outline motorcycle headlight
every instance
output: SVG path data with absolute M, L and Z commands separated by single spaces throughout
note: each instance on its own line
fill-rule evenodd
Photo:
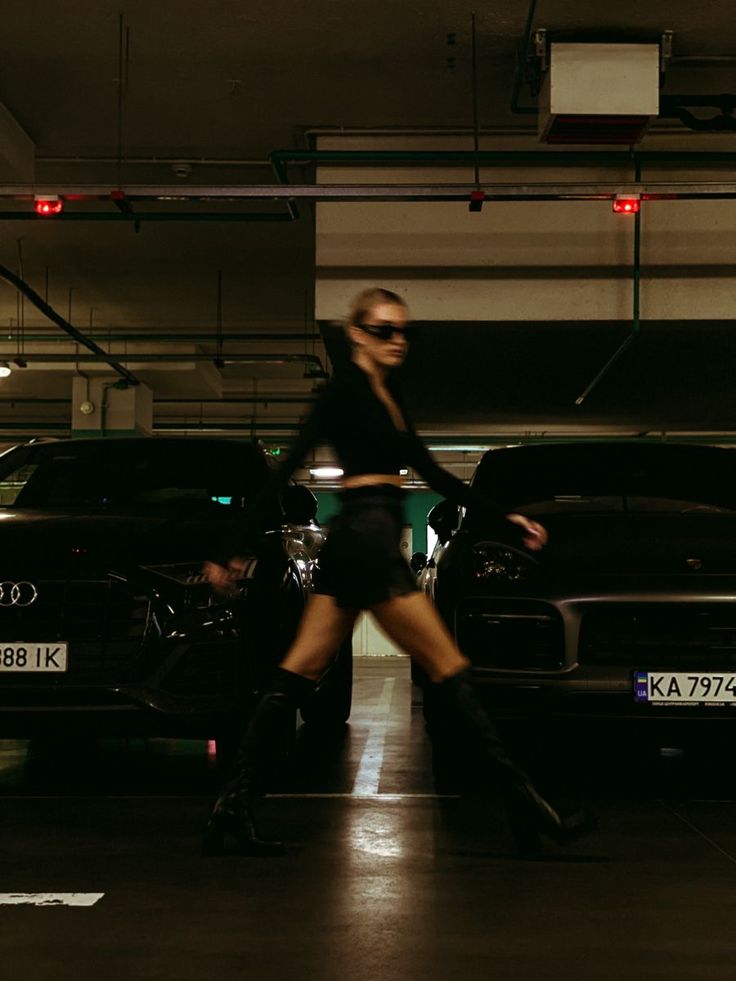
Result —
M 472 567 L 474 579 L 488 584 L 509 585 L 519 584 L 530 578 L 536 567 L 536 563 L 519 552 L 502 545 L 491 543 L 479 543 L 472 548 Z

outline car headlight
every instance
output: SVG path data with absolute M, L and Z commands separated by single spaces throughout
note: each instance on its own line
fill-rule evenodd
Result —
M 517 551 L 502 545 L 491 543 L 479 543 L 472 548 L 472 567 L 474 579 L 490 584 L 499 584 L 512 585 L 524 582 L 534 573 L 537 564 L 531 559 Z

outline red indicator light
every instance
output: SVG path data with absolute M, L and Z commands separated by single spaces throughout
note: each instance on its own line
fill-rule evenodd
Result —
M 636 197 L 615 197 L 613 201 L 613 213 L 634 214 L 639 213 L 641 203 L 640 198 Z
M 36 213 L 41 216 L 54 216 L 60 214 L 63 210 L 63 203 L 61 199 L 57 197 L 40 197 L 35 199 L 34 208 Z
M 485 194 L 480 188 L 472 191 L 470 195 L 469 207 L 468 211 L 477 213 L 481 212 L 483 204 L 485 200 Z

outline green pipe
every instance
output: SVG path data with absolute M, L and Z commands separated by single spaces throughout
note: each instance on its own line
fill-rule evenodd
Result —
M 127 222 L 136 225 L 142 222 L 181 222 L 290 222 L 294 220 L 288 213 L 229 212 L 207 213 L 183 212 L 135 212 L 131 213 L 91 211 L 65 211 L 52 217 L 40 216 L 32 211 L 0 211 L 0 221 L 26 220 L 44 222 L 48 224 L 67 221 L 110 221 Z
M 303 396 L 279 396 L 204 398 L 154 398 L 154 404 L 193 404 L 197 405 L 210 404 L 260 404 L 264 403 L 275 404 L 303 404 L 315 401 L 315 396 L 311 394 Z M 0 405 L 7 404 L 41 404 L 70 405 L 70 398 L 10 397 L 0 398 Z
M 270 157 L 282 183 L 288 184 L 287 165 L 308 163 L 341 165 L 354 164 L 380 164 L 384 163 L 430 165 L 451 164 L 460 165 L 465 164 L 472 165 L 476 159 L 484 166 L 502 166 L 519 163 L 558 167 L 563 163 L 572 166 L 588 166 L 592 164 L 631 166 L 637 159 L 643 163 L 719 163 L 730 166 L 736 163 L 736 151 L 680 151 L 612 150 L 592 151 L 591 150 L 480 150 L 477 155 L 473 150 L 321 150 L 311 151 L 285 150 L 273 151 Z
M 286 171 L 286 167 L 281 165 L 280 162 L 270 159 L 272 169 L 279 183 L 284 185 L 289 184 L 288 175 Z M 295 221 L 299 219 L 300 215 L 296 202 L 287 199 L 285 202 L 287 209 L 287 214 L 283 220 Z
M 487 449 L 512 445 L 531 445 L 539 443 L 694 443 L 736 443 L 736 433 L 678 436 L 677 434 L 663 432 L 655 435 L 641 436 L 633 433 L 627 436 L 520 436 L 514 433 L 503 434 L 499 433 L 483 438 L 476 435 L 448 437 L 447 442 L 441 437 L 425 436 L 424 441 L 434 452 L 465 452 L 482 453 Z M 474 450 L 456 449 L 452 444 L 460 440 L 462 445 L 474 445 Z
M 180 430 L 195 431 L 199 429 L 230 431 L 271 432 L 281 432 L 291 434 L 297 434 L 302 428 L 300 424 L 278 423 L 265 423 L 259 422 L 252 424 L 247 420 L 243 422 L 223 422 L 204 419 L 191 422 L 185 419 L 181 421 L 156 423 L 153 427 L 154 431 L 161 431 Z
M 272 365 L 303 364 L 308 371 L 314 372 L 316 377 L 326 377 L 326 373 L 320 360 L 316 355 L 300 354 L 260 355 L 256 354 L 230 353 L 221 358 L 226 363 L 241 364 L 263 364 Z M 0 361 L 12 362 L 17 358 L 29 363 L 80 364 L 111 363 L 109 354 L 47 353 L 23 353 L 19 355 L 14 352 L 6 353 L 0 352 Z M 157 354 L 128 352 L 114 356 L 126 362 L 147 363 L 156 363 L 168 362 L 189 364 L 215 362 L 219 360 L 216 354 L 186 354 L 161 352 Z
M 523 436 L 512 434 L 493 434 L 485 439 L 477 451 L 482 453 L 487 449 L 512 445 L 561 444 L 580 443 L 591 444 L 620 443 L 659 444 L 667 442 L 710 445 L 721 444 L 736 444 L 736 434 L 670 435 L 666 433 L 656 436 L 638 436 L 634 434 L 621 436 L 597 436 L 575 435 L 553 436 Z M 201 429 L 228 431 L 234 430 L 259 432 L 274 431 L 283 431 L 289 428 L 275 424 L 260 423 L 253 427 L 232 423 L 209 423 L 187 425 L 182 423 L 159 423 L 154 425 L 154 431 L 186 430 L 192 432 Z M 2 423 L 6 433 L 0 433 L 0 441 L 12 438 L 9 431 L 55 431 L 70 432 L 70 426 L 62 422 L 38 422 Z M 433 446 L 436 452 L 452 452 L 456 450 L 452 443 L 441 447 Z M 466 440 L 478 440 L 477 435 L 457 437 Z M 292 433 L 300 427 L 293 427 Z
M 533 23 L 537 4 L 537 0 L 530 0 L 526 20 L 524 38 L 517 51 L 517 60 L 512 88 L 512 96 L 510 106 L 512 112 L 519 114 L 537 115 L 539 110 L 535 107 L 523 107 L 518 105 L 525 66 L 528 58 L 528 54 L 533 28 Z
M 23 279 L 4 266 L 0 264 L 0 278 L 11 284 L 21 295 L 25 297 L 47 318 L 60 327 L 71 339 L 95 353 L 81 357 L 92 358 L 105 362 L 129 385 L 138 385 L 139 381 L 135 375 L 109 355 L 98 345 L 87 337 L 62 316 L 33 290 Z M 13 360 L 18 357 L 24 357 L 24 352 L 18 351 L 3 360 Z
M 641 210 L 635 212 L 634 239 L 633 276 L 633 312 L 632 335 L 638 334 L 640 329 L 640 295 L 641 273 Z M 641 181 L 641 161 L 635 160 L 635 181 Z
M 45 431 L 49 430 L 56 431 L 69 431 L 69 424 L 62 422 L 47 422 L 39 420 L 32 422 L 3 422 L 2 425 L 5 429 L 15 431 Z
M 263 403 L 276 404 L 302 404 L 315 401 L 316 396 L 309 394 L 302 396 L 278 396 L 274 397 L 268 396 L 230 397 L 205 399 L 189 398 L 166 398 L 154 399 L 154 403 L 161 404 L 253 404 L 259 405 Z
M 586 388 L 575 401 L 576 406 L 582 405 L 589 395 L 613 366 L 629 348 L 639 333 L 640 329 L 640 296 L 641 274 L 641 210 L 634 214 L 633 254 L 632 273 L 632 328 L 628 336 L 603 366 Z M 641 177 L 641 161 L 635 160 L 635 180 L 639 181 Z
M 143 330 L 136 332 L 123 332 L 114 327 L 103 331 L 87 331 L 85 336 L 92 339 L 110 342 L 123 342 L 162 343 L 193 341 L 202 341 L 217 343 L 219 339 L 217 334 L 213 332 L 152 334 Z M 321 339 L 318 333 L 298 332 L 291 333 L 245 332 L 227 332 L 222 335 L 222 341 L 242 340 L 272 342 L 313 342 Z M 32 334 L 26 331 L 22 334 L 26 342 L 52 343 L 56 342 L 69 343 L 67 339 L 57 334 L 45 333 Z M 15 336 L 10 336 L 6 339 L 12 340 Z

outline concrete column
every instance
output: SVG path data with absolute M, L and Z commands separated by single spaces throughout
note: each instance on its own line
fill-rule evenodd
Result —
M 72 403 L 72 435 L 76 437 L 127 436 L 152 435 L 153 418 L 153 392 L 145 385 L 130 386 L 121 380 L 116 381 L 108 375 L 102 376 L 77 377 L 73 378 Z

